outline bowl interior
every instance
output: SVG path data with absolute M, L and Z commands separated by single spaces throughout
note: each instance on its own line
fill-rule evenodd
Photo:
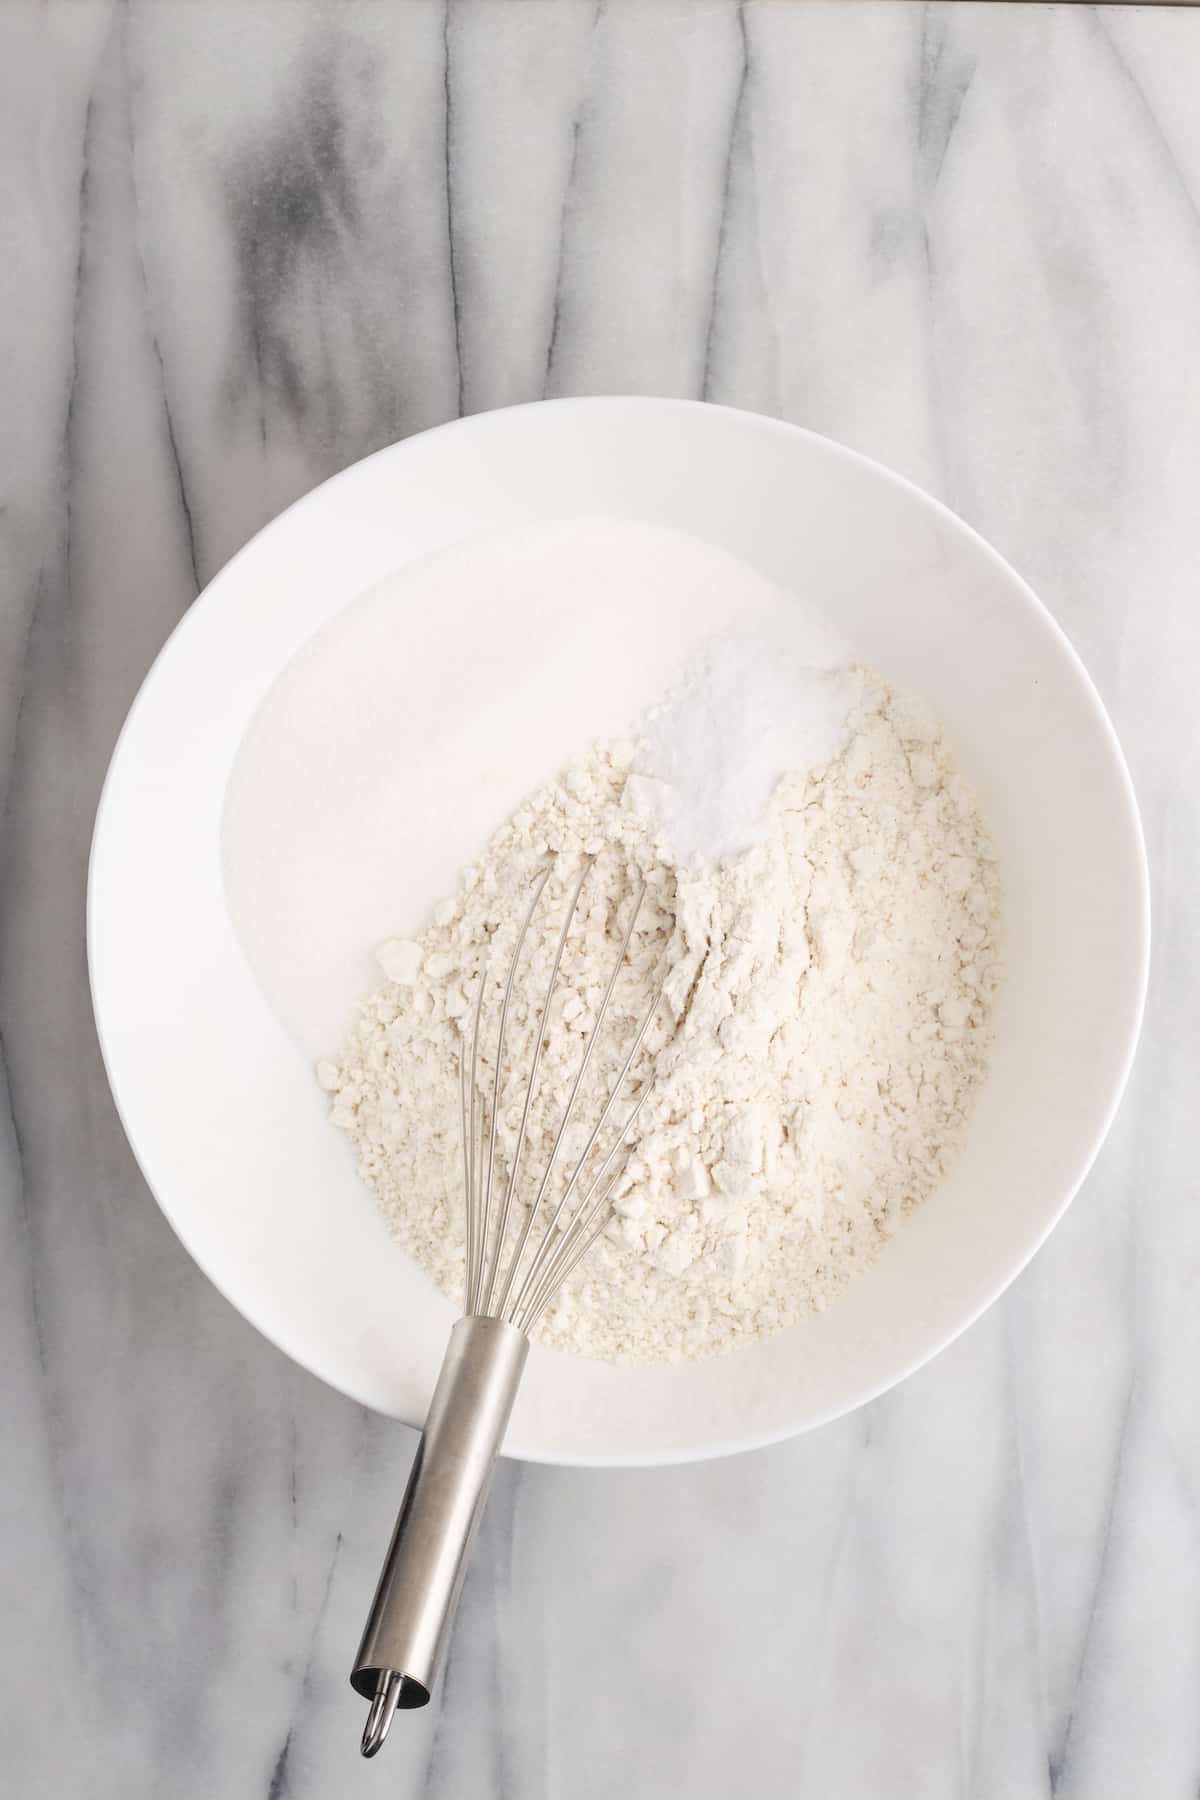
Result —
M 228 777 L 249 720 L 284 663 L 338 610 L 390 571 L 477 531 L 600 513 L 676 528 L 716 543 L 826 609 L 875 667 L 930 700 L 979 794 L 1002 854 L 1008 977 L 999 1002 L 994 1060 L 957 1169 L 834 1309 L 761 1345 L 712 1362 L 649 1370 L 614 1368 L 535 1349 L 507 1441 L 510 1453 L 560 1462 L 678 1460 L 763 1443 L 835 1416 L 896 1382 L 970 1323 L 1027 1261 L 1068 1202 L 1100 1145 L 1125 1079 L 1140 1022 L 1149 935 L 1144 854 L 1131 788 L 1111 727 L 1079 662 L 1040 604 L 1002 560 L 947 511 L 890 473 L 815 436 L 750 415 L 675 401 L 587 400 L 520 408 L 459 423 L 383 451 L 316 490 L 261 533 L 213 581 L 163 651 L 135 704 L 114 757 L 98 817 L 89 894 L 89 952 L 100 1037 L 119 1110 L 146 1177 L 185 1245 L 233 1304 L 292 1357 L 360 1401 L 415 1423 L 422 1417 L 454 1311 L 387 1236 L 325 1111 L 305 1057 L 273 1017 L 246 965 L 229 920 L 222 883 L 221 822 Z

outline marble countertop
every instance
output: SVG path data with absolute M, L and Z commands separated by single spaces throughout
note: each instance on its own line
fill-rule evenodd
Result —
M 450 0 L 320 5 L 298 0 L 9 0 L 0 12 L 0 770 L 5 805 L 0 898 L 0 1354 L 5 1422 L 0 1505 L 0 1787 L 15 1800 L 399 1795 L 724 1800 L 1193 1796 L 1200 1781 L 1200 1220 L 1196 1114 L 1200 1043 L 1197 523 L 1200 507 L 1200 17 L 1186 11 L 733 0 Z M 383 443 L 457 414 L 544 395 L 610 390 L 705 396 L 796 420 L 891 463 L 955 506 L 1030 578 L 1083 653 L 1122 735 L 1142 802 L 1154 873 L 1157 937 L 1151 1006 L 1138 1067 L 1109 1145 L 1062 1227 L 1002 1303 L 931 1367 L 864 1411 L 796 1442 L 711 1466 L 612 1474 L 502 1468 L 439 1701 L 399 1721 L 384 1760 L 362 1764 L 347 1669 L 415 1440 L 300 1373 L 242 1322 L 189 1263 L 138 1176 L 110 1103 L 91 1024 L 83 945 L 84 867 L 100 780 L 121 719 L 151 659 L 198 589 L 257 526 L 320 479 Z

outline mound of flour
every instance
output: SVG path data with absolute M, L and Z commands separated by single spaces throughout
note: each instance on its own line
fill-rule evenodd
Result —
M 802 745 L 732 757 L 723 796 L 721 768 L 663 754 L 687 727 L 660 732 L 653 714 L 639 743 L 601 745 L 532 797 L 498 833 L 420 937 L 382 946 L 383 985 L 362 1003 L 340 1057 L 317 1071 L 392 1231 L 449 1296 L 461 1300 L 465 1270 L 457 1060 L 481 978 L 489 1017 L 508 945 L 537 870 L 557 854 L 510 1023 L 508 1062 L 515 1073 L 498 1128 L 502 1168 L 513 1155 L 543 982 L 581 859 L 594 857 L 567 952 L 529 1125 L 525 1170 L 541 1170 L 638 885 L 648 893 L 580 1114 L 589 1122 L 662 970 L 670 973 L 646 1050 L 655 1076 L 606 1231 L 537 1328 L 540 1339 L 597 1358 L 644 1362 L 717 1354 L 825 1308 L 936 1185 L 952 1160 L 987 1062 L 989 1005 L 997 984 L 998 875 L 985 828 L 932 719 L 874 677 L 832 666 L 808 671 Z M 722 654 L 664 705 L 686 715 L 731 674 Z M 743 662 L 742 697 L 768 674 Z M 519 1194 L 512 1227 L 520 1228 L 529 1192 Z

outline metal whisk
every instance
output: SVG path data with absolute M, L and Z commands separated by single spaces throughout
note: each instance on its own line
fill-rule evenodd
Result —
M 612 1192 L 623 1172 L 628 1136 L 651 1090 L 649 1080 L 615 1132 L 615 1141 L 592 1169 L 598 1143 L 612 1118 L 663 995 L 659 986 L 641 1021 L 595 1125 L 576 1159 L 556 1202 L 547 1200 L 577 1101 L 612 1001 L 645 895 L 645 883 L 637 894 L 547 1160 L 513 1247 L 508 1245 L 532 1102 L 565 948 L 592 863 L 589 857 L 575 883 L 545 992 L 518 1131 L 505 1180 L 497 1182 L 497 1142 L 510 1008 L 524 943 L 554 865 L 547 866 L 535 880 L 500 997 L 498 1037 L 490 1099 L 480 1091 L 480 1036 L 488 969 L 481 970 L 468 1058 L 465 1036 L 460 1056 L 461 1117 L 466 1229 L 466 1307 L 451 1336 L 351 1677 L 352 1687 L 371 1703 L 360 1749 L 370 1757 L 383 1745 L 396 1710 L 427 1703 L 445 1646 L 499 1451 L 528 1354 L 528 1334 L 609 1221 Z

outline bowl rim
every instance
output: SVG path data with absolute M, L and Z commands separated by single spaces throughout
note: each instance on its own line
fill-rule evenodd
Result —
M 721 414 L 774 437 L 804 440 L 911 497 L 971 543 L 978 555 L 1003 575 L 1065 655 L 1111 754 L 1128 834 L 1136 860 L 1136 996 L 1127 1021 L 1117 1071 L 1101 1118 L 1058 1202 L 1018 1255 L 999 1271 L 980 1299 L 935 1341 L 850 1397 L 800 1422 L 667 1451 L 549 1453 L 506 1440 L 502 1456 L 552 1466 L 588 1468 L 652 1468 L 706 1461 L 769 1447 L 825 1425 L 880 1397 L 936 1358 L 980 1319 L 1028 1266 L 1062 1218 L 1092 1170 L 1111 1129 L 1127 1087 L 1144 1021 L 1151 960 L 1151 891 L 1149 861 L 1135 787 L 1117 732 L 1088 670 L 1062 627 L 1032 587 L 975 528 L 938 498 L 886 464 L 807 427 L 745 409 L 697 399 L 633 394 L 606 394 L 533 400 L 452 419 L 379 448 L 315 485 L 266 522 L 216 570 L 165 639 L 141 681 L 113 745 L 97 805 L 89 853 L 86 882 L 86 945 L 89 991 L 102 1060 L 116 1112 L 142 1178 L 185 1251 L 225 1301 L 277 1350 L 329 1387 L 373 1411 L 379 1409 L 370 1395 L 316 1367 L 308 1351 L 288 1341 L 289 1332 L 265 1326 L 234 1300 L 150 1176 L 129 1119 L 106 1032 L 96 973 L 100 905 L 95 871 L 126 741 L 132 732 L 164 658 L 221 599 L 222 579 L 297 510 L 332 488 L 352 480 L 365 464 L 401 455 L 409 446 L 441 434 L 487 432 L 514 415 L 550 409 L 565 415 L 628 411 Z

